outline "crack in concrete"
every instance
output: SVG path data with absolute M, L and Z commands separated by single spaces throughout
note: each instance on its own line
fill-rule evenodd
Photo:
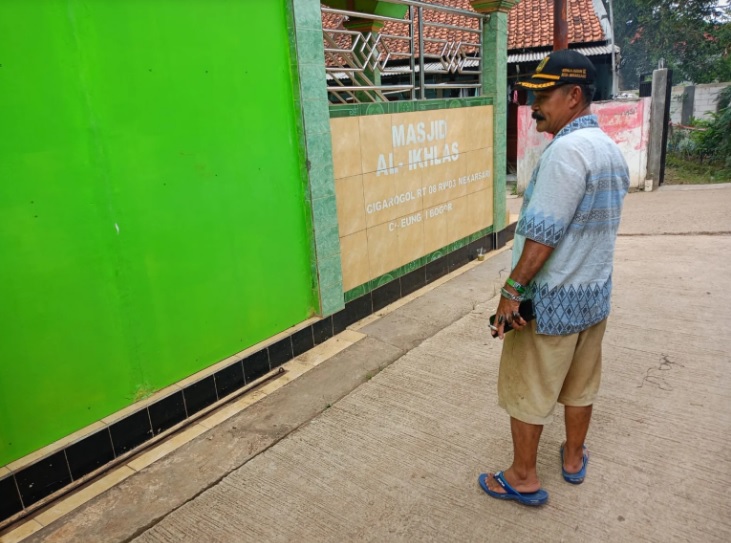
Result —
M 617 237 L 650 237 L 673 236 L 685 237 L 696 236 L 727 236 L 731 235 L 731 231 L 702 231 L 698 232 L 676 232 L 648 233 L 619 233 Z
M 233 468 L 215 480 L 174 508 L 159 516 L 149 522 L 143 526 L 139 527 L 128 537 L 122 540 L 121 543 L 129 543 L 167 518 L 167 517 L 194 500 L 212 488 L 216 486 L 236 471 L 240 469 L 258 456 L 276 445 L 285 438 L 299 430 L 302 427 L 321 414 L 321 412 L 317 412 L 312 418 L 307 419 L 284 434 L 279 438 L 274 440 L 268 445 L 257 451 L 243 463 Z M 351 393 L 349 392 L 331 403 L 334 403 Z
M 254 453 L 242 463 L 228 471 L 196 493 L 172 509 L 153 519 L 144 525 L 136 528 L 132 534 L 121 541 L 121 543 L 129 543 L 146 532 L 189 503 L 194 501 L 203 494 L 214 487 L 218 485 L 225 479 L 260 455 L 266 452 L 273 447 L 286 438 L 294 434 L 306 425 L 319 416 L 327 409 L 331 407 L 368 381 L 387 367 L 398 360 L 409 352 L 409 351 L 384 341 L 376 337 L 371 337 L 375 340 L 387 345 L 394 347 L 400 352 L 399 357 L 394 360 L 383 365 L 379 365 L 375 371 L 371 372 L 367 372 L 364 381 L 353 389 L 346 391 L 338 397 L 330 401 L 327 407 L 322 409 L 306 420 L 297 425 L 277 439 L 275 439 L 270 443 Z M 337 354 L 343 353 L 354 346 L 352 345 Z
M 640 384 L 636 388 L 642 388 L 646 383 L 651 384 L 664 391 L 672 391 L 675 389 L 662 377 L 660 377 L 658 372 L 668 371 L 676 367 L 684 368 L 684 365 L 670 360 L 668 355 L 662 354 L 660 358 L 660 362 L 657 367 L 653 366 L 648 368 L 645 376 Z

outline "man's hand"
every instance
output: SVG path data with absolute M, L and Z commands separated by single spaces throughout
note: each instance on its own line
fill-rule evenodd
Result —
M 513 301 L 501 296 L 499 304 L 495 314 L 495 318 L 494 325 L 497 329 L 497 331 L 492 333 L 494 338 L 496 336 L 504 340 L 504 332 L 505 324 L 508 323 L 516 330 L 520 330 L 528 323 L 519 315 L 519 302 Z
M 549 258 L 554 249 L 530 239 L 526 239 L 520 259 L 510 275 L 514 282 L 527 286 Z M 519 302 L 501 296 L 497 310 L 494 325 L 498 330 L 493 332 L 493 337 L 504 338 L 504 328 L 506 323 L 510 323 L 514 329 L 521 330 L 527 323 L 519 314 Z M 515 295 L 520 294 L 514 289 L 506 284 L 507 291 Z

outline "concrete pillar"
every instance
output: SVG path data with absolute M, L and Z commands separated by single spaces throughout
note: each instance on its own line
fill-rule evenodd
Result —
M 656 190 L 659 186 L 663 154 L 663 134 L 665 122 L 665 116 L 668 69 L 658 69 L 653 72 L 651 102 L 650 129 L 648 147 L 648 158 L 645 190 Z
M 322 24 L 319 0 L 289 0 L 288 10 L 288 29 L 292 48 L 293 74 L 295 81 L 293 103 L 296 110 L 300 144 L 299 156 L 303 181 L 306 185 L 304 196 L 307 216 L 312 226 L 310 241 L 311 268 L 316 279 L 319 302 L 318 314 L 326 317 L 344 308 L 344 299 L 341 258 L 333 166 L 329 105 L 326 79 Z
M 681 124 L 686 126 L 690 124 L 693 116 L 695 97 L 695 86 L 686 86 L 683 93 L 681 111 Z
M 490 15 L 489 20 L 484 22 L 482 48 L 482 94 L 493 98 L 493 180 L 494 184 L 493 203 L 493 228 L 496 233 L 507 226 L 506 207 L 506 147 L 507 137 L 506 133 L 507 117 L 507 43 L 508 15 L 503 12 L 495 12 Z

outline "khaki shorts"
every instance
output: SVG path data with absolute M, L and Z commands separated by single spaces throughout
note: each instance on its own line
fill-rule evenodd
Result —
M 601 374 L 601 345 L 607 323 L 607 319 L 579 333 L 566 336 L 552 336 L 536 334 L 536 320 L 530 321 L 523 330 L 510 332 L 505 336 L 500 365 L 498 383 L 498 404 L 505 409 L 511 417 L 530 424 L 545 425 L 550 419 L 557 402 L 570 406 L 587 406 L 593 404 L 599 389 Z

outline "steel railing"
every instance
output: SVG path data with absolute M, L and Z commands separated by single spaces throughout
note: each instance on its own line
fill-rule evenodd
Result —
M 477 94 L 481 85 L 482 33 L 486 16 L 475 12 L 413 0 L 384 0 L 390 3 L 409 6 L 406 16 L 402 19 L 322 6 L 323 26 L 328 92 L 332 102 L 341 103 L 386 101 L 392 99 L 424 100 L 445 90 L 459 90 L 461 95 Z M 362 32 L 345 28 L 342 24 L 353 17 L 361 21 L 372 21 L 384 25 L 381 32 Z M 447 22 L 438 20 L 437 12 L 459 16 Z

